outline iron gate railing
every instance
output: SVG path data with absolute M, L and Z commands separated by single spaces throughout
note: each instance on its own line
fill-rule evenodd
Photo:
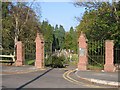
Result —
M 92 40 L 88 41 L 88 69 L 93 69 L 91 70 L 99 69 L 100 70 L 104 68 L 104 64 L 105 58 L 104 59 L 105 55 L 105 44 L 104 40 L 99 41 L 95 41 Z
M 120 64 L 120 48 L 116 48 L 115 46 L 114 51 L 114 64 Z
M 35 50 L 36 52 L 35 42 L 31 42 L 33 41 L 26 43 L 25 43 L 23 47 L 24 49 L 23 48 L 24 52 L 25 57 L 24 55 L 25 59 L 25 64 L 28 65 L 34 65 L 35 59 L 36 55 L 35 57 L 36 53 Z

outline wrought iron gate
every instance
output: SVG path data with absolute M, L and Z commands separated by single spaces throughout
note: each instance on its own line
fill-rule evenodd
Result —
M 35 42 L 33 41 L 29 42 L 25 42 L 24 46 L 24 50 L 25 60 L 25 64 L 28 65 L 34 65 L 35 59 L 35 54 L 36 56 L 35 51 L 36 51 Z
M 104 66 L 104 65 L 105 57 L 104 59 L 105 53 L 105 44 L 104 40 L 100 41 L 96 41 L 90 40 L 92 41 L 88 41 L 88 69 L 95 70 L 102 70 Z
M 115 45 L 114 52 L 114 64 L 120 64 L 120 47 L 116 47 Z

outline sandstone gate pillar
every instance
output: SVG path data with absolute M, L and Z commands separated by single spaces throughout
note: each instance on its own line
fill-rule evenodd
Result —
M 78 41 L 79 43 L 79 59 L 78 66 L 78 70 L 87 70 L 88 59 L 87 54 L 88 54 L 87 51 L 87 44 L 85 34 L 81 33 Z
M 24 60 L 23 49 L 23 45 L 21 41 L 18 41 L 17 44 L 17 59 L 15 63 L 16 66 L 22 66 L 24 64 Z
M 105 45 L 105 60 L 104 71 L 109 72 L 113 72 L 115 70 L 114 61 L 114 45 L 113 40 L 106 40 Z
M 35 67 L 40 68 L 44 68 L 44 42 L 42 38 L 43 37 L 38 34 L 40 33 L 37 33 L 37 36 L 35 41 L 36 43 L 36 56 Z

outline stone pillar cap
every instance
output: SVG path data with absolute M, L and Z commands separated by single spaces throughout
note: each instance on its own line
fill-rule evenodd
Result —
M 81 37 L 84 37 L 87 42 L 89 40 L 87 39 L 85 34 L 81 31 L 80 35 L 78 39 L 78 43 L 80 38 L 81 40 Z
M 38 39 L 42 42 L 44 42 L 44 39 L 42 34 L 37 33 L 37 35 L 35 41 L 35 43 L 37 39 L 38 41 Z

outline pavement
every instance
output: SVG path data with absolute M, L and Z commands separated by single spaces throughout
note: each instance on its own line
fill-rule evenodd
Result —
M 21 74 L 33 72 L 42 70 L 46 70 L 44 69 L 39 69 L 34 66 L 30 65 L 32 66 L 28 65 L 23 65 L 25 66 L 3 66 L 1 67 L 2 71 L 1 69 L 1 74 Z M 47 69 L 47 68 L 46 67 L 46 69 Z
M 120 80 L 119 76 L 120 72 L 111 72 L 97 71 L 90 71 L 92 70 L 83 71 L 77 70 L 75 73 L 76 76 L 81 79 L 91 82 L 101 84 L 107 85 L 120 87 Z

